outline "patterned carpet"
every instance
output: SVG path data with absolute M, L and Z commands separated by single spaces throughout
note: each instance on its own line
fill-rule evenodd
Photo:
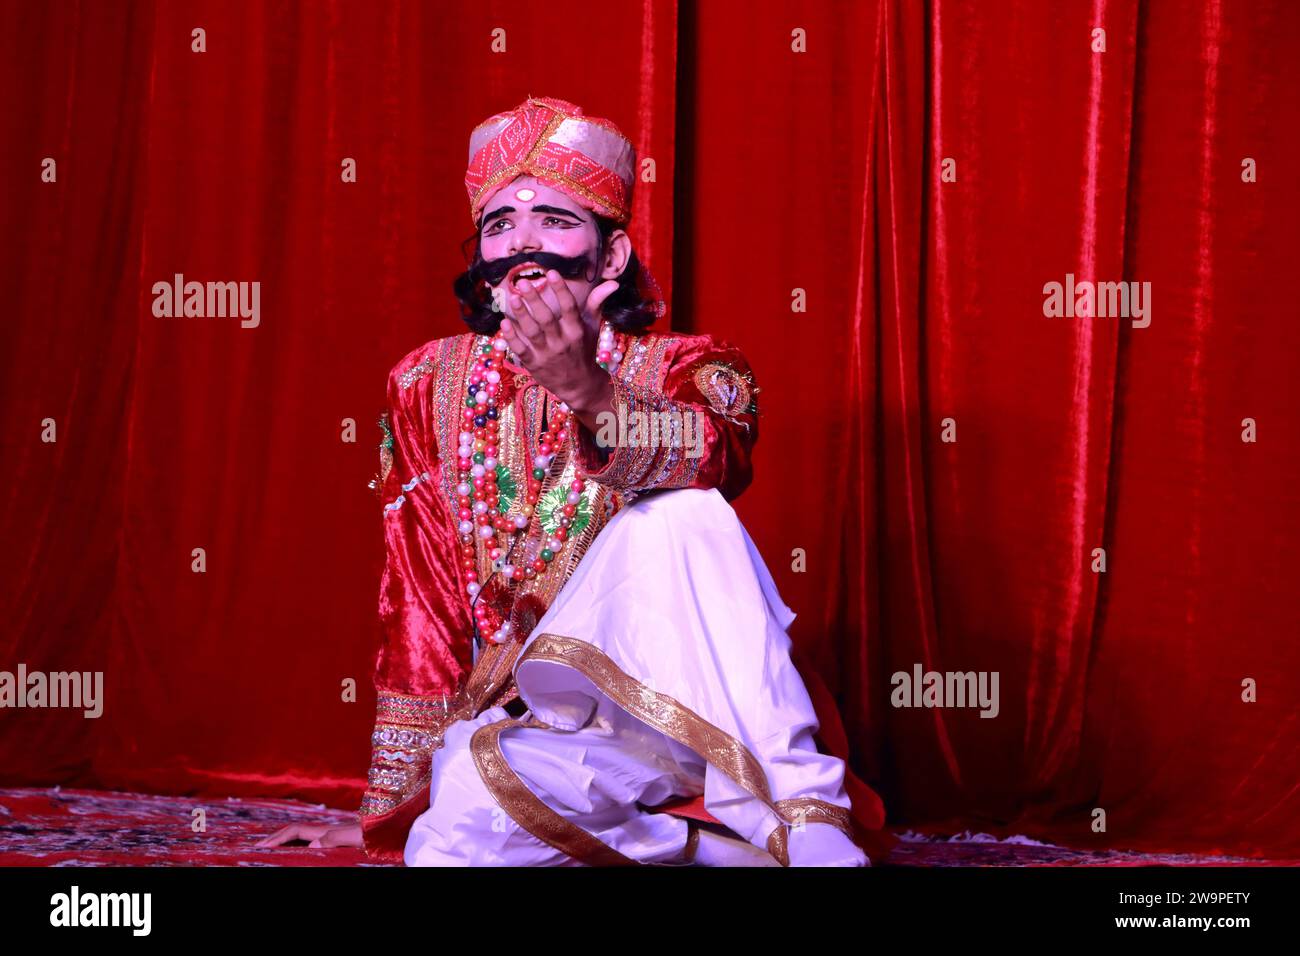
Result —
M 373 866 L 359 849 L 318 850 L 299 847 L 259 849 L 252 844 L 287 823 L 304 821 L 348 823 L 350 813 L 292 800 L 248 799 L 205 800 L 129 793 L 59 789 L 0 789 L 0 866 Z M 893 866 L 1120 866 L 1143 865 L 1296 865 L 1299 861 L 1185 854 L 1147 854 L 1112 850 L 1103 852 L 1070 849 L 1014 836 L 1000 841 L 986 834 L 924 835 L 908 830 L 897 834 L 899 840 L 884 863 Z M 203 810 L 202 829 L 196 829 L 196 807 Z
M 371 865 L 360 850 L 341 848 L 322 850 L 300 846 L 259 849 L 252 844 L 290 822 L 349 823 L 348 812 L 291 800 L 241 799 L 210 800 L 129 793 L 58 789 L 0 789 L 0 866 L 336 866 Z M 196 833 L 195 808 L 204 810 L 203 829 Z

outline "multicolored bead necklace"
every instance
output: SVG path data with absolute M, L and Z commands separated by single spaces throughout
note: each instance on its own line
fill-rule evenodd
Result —
M 526 541 L 528 527 L 538 511 L 537 504 L 552 463 L 562 448 L 576 446 L 576 421 L 567 403 L 559 402 L 539 439 L 520 512 L 512 517 L 500 512 L 500 481 L 509 474 L 508 466 L 499 460 L 498 399 L 508 342 L 498 335 L 494 338 L 480 337 L 479 352 L 471 364 L 458 451 L 458 529 L 470 603 L 479 634 L 486 634 L 492 643 L 502 643 L 514 636 L 508 615 L 480 600 L 477 547 L 487 547 L 494 574 L 501 574 L 507 588 L 514 588 L 545 573 L 568 542 L 570 530 L 587 481 L 587 471 L 578 463 L 559 512 L 559 526 L 553 534 L 544 536 L 536 557 L 513 565 L 508 558 L 521 537 Z M 599 366 L 613 375 L 622 359 L 612 327 L 604 321 L 599 336 L 596 359 Z M 500 534 L 511 536 L 503 544 Z

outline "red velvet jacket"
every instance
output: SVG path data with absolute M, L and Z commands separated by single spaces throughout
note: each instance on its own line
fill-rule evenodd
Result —
M 467 688 L 473 660 L 473 628 L 457 531 L 457 446 L 470 363 L 487 337 L 466 333 L 432 341 L 406 355 L 389 374 L 380 472 L 374 485 L 381 499 L 386 552 L 379 597 L 382 643 L 375 674 L 378 699 L 368 785 L 360 811 L 367 852 L 377 859 L 400 862 L 410 823 L 428 807 L 429 765 L 445 724 L 516 696 L 508 680 L 499 686 Z M 580 561 L 591 541 L 619 508 L 639 494 L 658 489 L 716 487 L 730 501 L 746 489 L 752 478 L 751 451 L 758 435 L 757 386 L 740 350 L 707 336 L 651 331 L 635 337 L 619 336 L 624 358 L 614 377 L 615 408 L 639 413 L 692 415 L 698 431 L 652 444 L 623 443 L 603 460 L 592 434 L 580 425 L 577 451 L 590 475 L 568 545 L 544 574 L 521 584 L 511 614 L 518 634 L 527 635 Z M 521 479 L 535 454 L 548 393 L 522 369 L 503 376 L 498 396 L 500 461 Z M 571 450 L 561 450 L 546 481 L 529 534 L 541 534 L 548 492 L 567 484 L 574 466 Z M 522 493 L 515 495 L 509 513 L 517 511 Z M 485 563 L 478 580 L 489 577 Z

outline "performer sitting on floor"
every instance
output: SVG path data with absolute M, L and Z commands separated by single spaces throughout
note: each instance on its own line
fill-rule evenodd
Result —
M 729 503 L 748 486 L 758 425 L 757 387 L 741 352 L 710 337 L 648 330 L 665 306 L 623 228 L 629 221 L 637 153 L 615 125 L 562 100 L 531 97 L 516 109 L 490 118 L 471 134 L 466 184 L 479 248 L 456 286 L 469 332 L 432 341 L 408 354 L 390 373 L 379 476 L 387 554 L 379 601 L 384 638 L 376 669 L 378 704 L 369 781 L 357 826 L 334 829 L 295 823 L 260 843 L 268 847 L 303 838 L 315 846 L 363 845 L 372 858 L 414 865 L 866 865 L 867 857 L 853 839 L 842 760 L 818 752 L 812 736 L 818 725 L 808 692 L 791 662 L 787 628 L 794 617 Z M 699 796 L 719 826 L 654 810 L 669 800 Z M 647 442 L 645 422 L 662 426 Z

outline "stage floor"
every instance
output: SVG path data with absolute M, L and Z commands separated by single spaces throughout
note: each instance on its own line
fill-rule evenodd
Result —
M 356 849 L 255 848 L 254 843 L 287 823 L 306 821 L 348 823 L 349 812 L 292 800 L 232 798 L 221 800 L 54 788 L 0 788 L 0 866 L 374 866 Z M 1014 837 L 1000 841 L 986 835 L 925 836 L 905 829 L 884 864 L 888 866 L 1064 866 L 1299 865 L 1300 861 L 1189 854 L 1151 854 L 1112 850 L 1101 852 L 1065 848 Z M 195 808 L 204 810 L 205 830 L 193 830 Z

